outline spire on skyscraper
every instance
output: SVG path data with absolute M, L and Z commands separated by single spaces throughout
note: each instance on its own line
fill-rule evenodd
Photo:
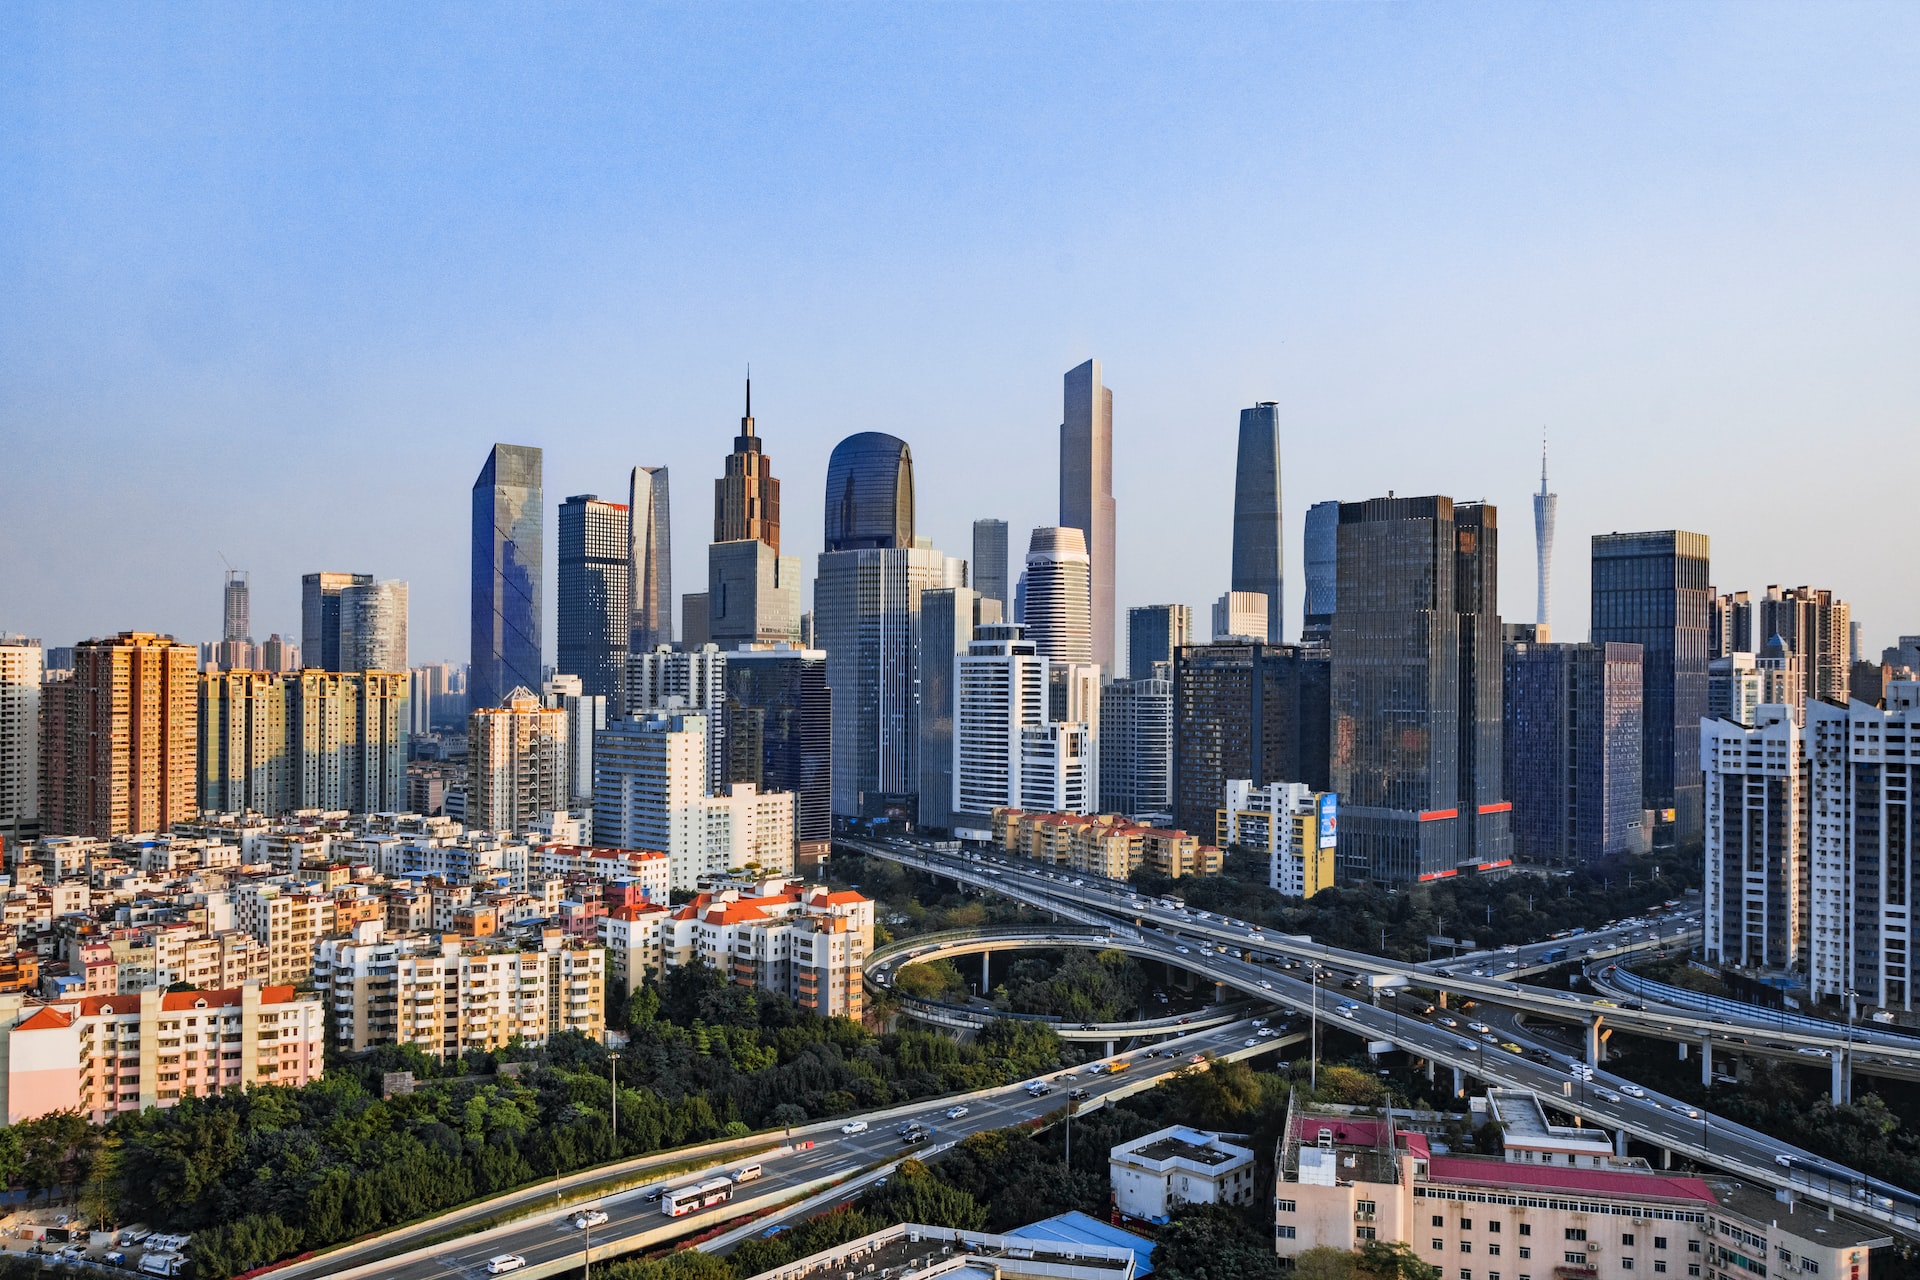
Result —
M 1557 495 L 1548 491 L 1546 431 L 1543 427 L 1541 486 L 1533 501 L 1537 556 L 1537 599 L 1536 620 L 1539 640 L 1546 641 L 1550 633 L 1551 591 L 1551 568 Z
M 746 386 L 745 413 L 723 476 L 715 481 L 714 542 L 759 540 L 777 552 L 780 546 L 779 483 L 772 475 L 770 462 L 756 436 L 751 409 L 751 380 L 749 368 Z

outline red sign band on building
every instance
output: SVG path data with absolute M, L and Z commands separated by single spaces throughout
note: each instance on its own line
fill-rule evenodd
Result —
M 1512 802 L 1500 802 L 1493 804 L 1480 806 L 1478 811 L 1481 815 L 1504 812 L 1510 812 L 1512 808 Z
M 1423 811 L 1419 816 L 1419 821 L 1424 822 L 1455 818 L 1458 814 L 1458 809 Z
M 1418 880 L 1425 881 L 1456 876 L 1459 874 L 1458 868 L 1420 874 Z

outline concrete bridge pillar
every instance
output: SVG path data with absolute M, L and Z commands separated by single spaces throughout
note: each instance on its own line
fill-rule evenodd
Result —
M 1116 1051 L 1116 1040 L 1109 1039 L 1105 1043 L 1104 1052 L 1103 1057 L 1112 1057 Z
M 1445 1009 L 1449 1007 L 1449 993 L 1445 990 L 1440 990 L 1438 994 L 1438 1005 L 1441 1009 Z
M 1851 1102 L 1851 1078 L 1850 1065 L 1844 1050 L 1836 1048 L 1829 1051 L 1832 1073 L 1830 1096 L 1836 1104 Z
M 1616 1155 L 1624 1159 L 1627 1154 L 1628 1136 L 1627 1132 L 1623 1128 L 1615 1131 L 1614 1135 Z
M 1701 1081 L 1704 1087 L 1712 1084 L 1714 1047 L 1710 1037 L 1704 1037 L 1700 1045 Z
M 1221 981 L 1215 981 L 1214 1003 L 1219 1004 L 1227 1003 L 1230 998 L 1230 993 L 1226 984 Z
M 1662 1148 L 1662 1169 L 1672 1169 L 1672 1149 Z
M 1604 1038 L 1602 1032 L 1602 1017 L 1595 1015 L 1587 1022 L 1585 1042 L 1585 1059 L 1588 1066 L 1597 1068 L 1604 1059 Z
M 1684 1041 L 1677 1042 L 1677 1056 L 1680 1061 L 1685 1061 L 1689 1053 L 1689 1047 L 1688 1043 Z
M 1462 1071 L 1459 1067 L 1452 1067 L 1453 1083 L 1453 1093 L 1455 1097 L 1463 1096 L 1465 1092 L 1465 1078 Z
M 1433 1084 L 1436 1079 L 1436 1065 L 1433 1059 L 1430 1058 L 1426 1060 L 1425 1069 L 1426 1078 L 1429 1084 Z
M 989 997 L 991 990 L 990 967 L 991 952 L 983 951 L 981 957 L 981 983 L 980 990 L 983 998 Z

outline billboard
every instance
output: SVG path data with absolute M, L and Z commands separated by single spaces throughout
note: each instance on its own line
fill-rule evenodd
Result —
M 1318 820 L 1319 826 L 1318 843 L 1321 848 L 1334 848 L 1337 843 L 1337 795 L 1333 793 L 1325 793 L 1320 796 L 1318 804 Z

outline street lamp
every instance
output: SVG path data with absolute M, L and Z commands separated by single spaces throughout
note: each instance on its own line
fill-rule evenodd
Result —
M 613 1151 L 614 1161 L 618 1161 L 620 1154 L 618 1142 L 618 1101 L 617 1066 L 620 1056 L 617 1052 L 609 1053 L 611 1069 L 611 1108 Z

